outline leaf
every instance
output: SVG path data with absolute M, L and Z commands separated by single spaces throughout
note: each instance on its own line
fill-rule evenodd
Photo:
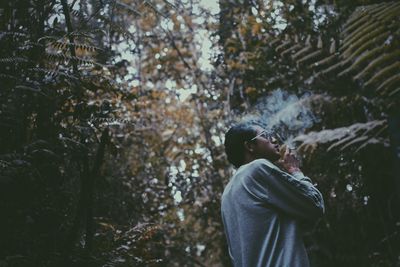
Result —
M 293 141 L 300 142 L 299 150 L 306 150 L 310 146 L 314 147 L 319 144 L 331 144 L 327 149 L 328 152 L 335 148 L 340 148 L 338 149 L 343 150 L 357 143 L 370 140 L 380 140 L 381 144 L 386 145 L 387 140 L 385 138 L 379 139 L 376 138 L 379 134 L 380 136 L 387 126 L 387 122 L 384 120 L 377 120 L 364 123 L 356 123 L 346 127 L 342 127 L 333 129 L 322 130 L 318 132 L 315 131 L 295 137 Z

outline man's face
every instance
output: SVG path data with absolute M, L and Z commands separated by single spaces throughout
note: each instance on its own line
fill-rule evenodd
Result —
M 253 155 L 257 158 L 264 158 L 269 160 L 273 162 L 279 160 L 280 156 L 279 150 L 280 146 L 277 139 L 273 137 L 271 137 L 267 134 L 261 134 L 265 132 L 265 130 L 259 126 L 255 126 L 256 132 L 257 130 L 257 135 L 261 135 L 256 137 L 255 137 L 253 141 L 254 145 L 253 149 Z

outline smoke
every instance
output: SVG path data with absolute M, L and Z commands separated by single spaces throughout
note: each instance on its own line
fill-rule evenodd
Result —
M 293 138 L 298 135 L 303 133 L 314 125 L 319 120 L 312 111 L 311 106 L 312 101 L 316 98 L 316 95 L 310 94 L 305 94 L 300 97 L 283 90 L 279 89 L 273 91 L 267 96 L 260 99 L 257 103 L 243 118 L 243 120 L 256 120 L 262 123 L 265 129 L 275 132 L 282 136 L 284 142 L 290 146 L 293 146 Z

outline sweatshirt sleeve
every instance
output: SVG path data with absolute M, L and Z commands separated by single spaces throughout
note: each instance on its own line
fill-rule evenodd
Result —
M 301 220 L 314 220 L 321 216 L 324 212 L 324 204 L 322 194 L 316 188 L 308 177 L 304 176 L 302 172 L 297 172 L 292 175 L 281 170 L 269 161 L 260 158 L 252 163 L 251 173 L 243 180 L 243 184 L 246 190 L 258 199 L 278 209 L 291 216 Z

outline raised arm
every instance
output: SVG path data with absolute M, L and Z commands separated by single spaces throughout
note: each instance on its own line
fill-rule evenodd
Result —
M 258 159 L 251 163 L 253 166 L 251 174 L 243 180 L 244 185 L 249 192 L 265 203 L 270 205 L 292 217 L 302 220 L 313 221 L 324 214 L 324 204 L 322 195 L 311 182 L 309 178 L 305 176 L 298 170 L 291 174 L 283 171 L 270 162 L 264 159 Z

